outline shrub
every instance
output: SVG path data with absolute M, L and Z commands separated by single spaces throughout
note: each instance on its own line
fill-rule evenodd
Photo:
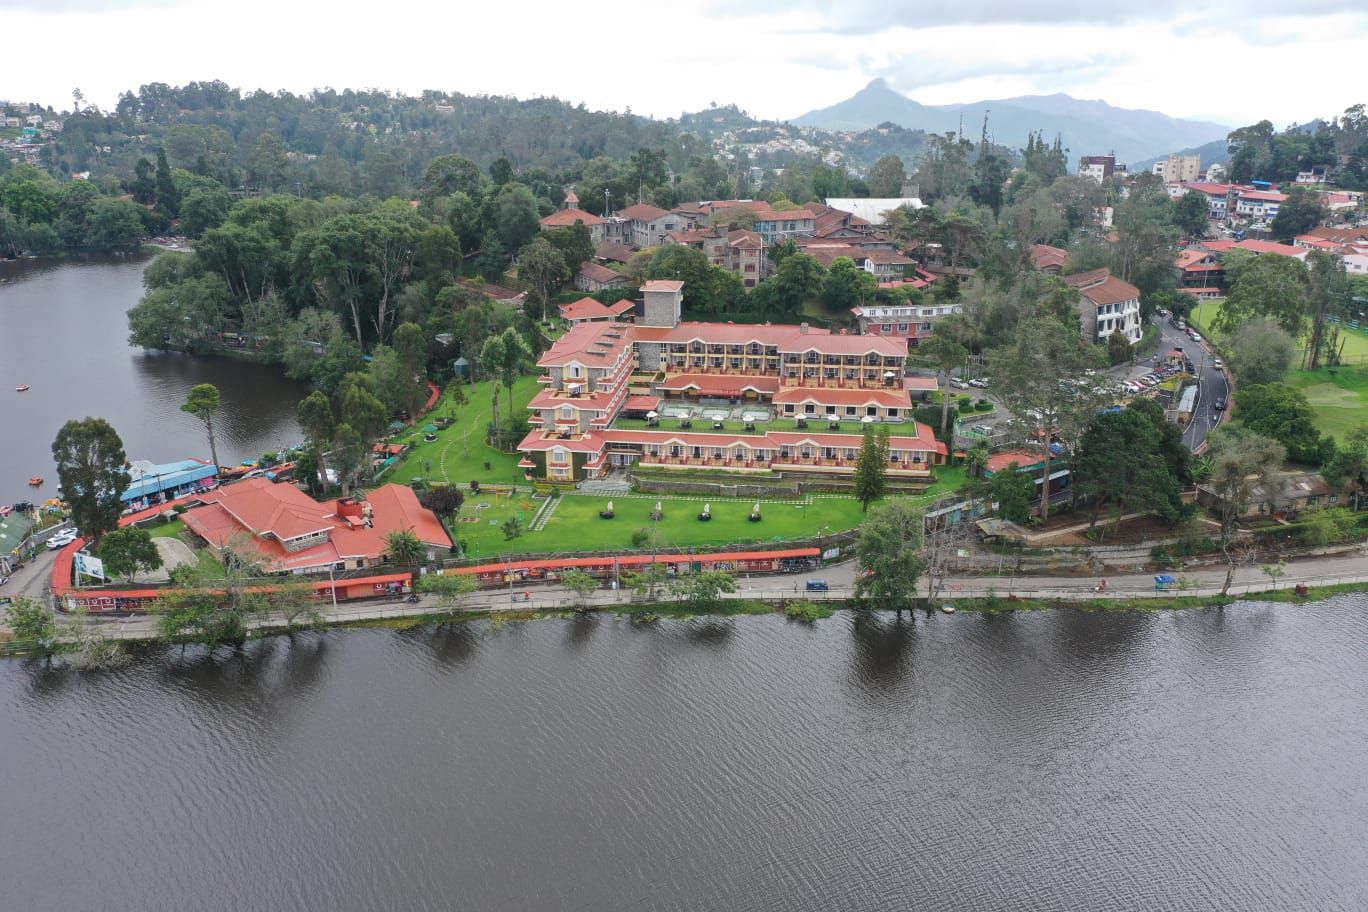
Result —
M 830 618 L 834 612 L 834 609 L 824 604 L 804 600 L 789 602 L 785 608 L 785 614 L 789 619 L 807 623 L 813 623 L 820 619 Z

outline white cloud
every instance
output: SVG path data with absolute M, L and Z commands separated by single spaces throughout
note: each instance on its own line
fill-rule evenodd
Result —
M 1268 0 L 1215 0 L 1198 8 L 1168 0 L 1147 4 L 1072 1 L 1032 6 L 1009 0 L 962 0 L 953 4 L 914 2 L 760 0 L 750 5 L 650 0 L 623 9 L 552 0 L 470 5 L 400 0 L 381 5 L 344 0 L 325 6 L 246 0 L 228 6 L 203 0 L 0 0 L 8 35 L 50 35 L 59 47 L 61 66 L 10 67 L 2 90 L 11 98 L 68 107 L 74 86 L 99 105 L 112 106 L 119 92 L 145 83 L 219 79 L 244 89 L 378 88 L 409 92 L 431 89 L 524 96 L 552 95 L 594 106 L 666 117 L 732 101 L 759 117 L 784 118 L 839 101 L 879 74 L 917 100 L 932 104 L 1061 91 L 1114 104 L 1243 123 L 1266 117 L 1278 123 L 1332 115 L 1364 99 L 1360 60 L 1368 31 L 1362 0 L 1316 0 L 1298 5 L 1295 18 L 1277 15 L 1286 5 Z

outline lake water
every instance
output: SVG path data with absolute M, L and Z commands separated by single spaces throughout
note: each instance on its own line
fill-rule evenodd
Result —
M 0 876 L 7 908 L 29 910 L 942 910 L 1363 910 L 1368 904 L 1368 598 L 1347 595 L 1310 606 L 1239 604 L 1223 610 L 1095 615 L 1071 610 L 992 617 L 840 614 L 809 629 L 772 616 L 636 624 L 609 616 L 398 631 L 364 630 L 280 638 L 212 656 L 168 648 L 109 675 L 50 671 L 35 661 L 0 662 Z
M 198 358 L 169 353 L 149 353 L 128 346 L 127 313 L 142 297 L 141 274 L 150 258 L 89 257 L 0 262 L 0 359 L 0 504 L 34 496 L 26 481 L 35 474 L 48 479 L 37 495 L 54 497 L 57 480 L 50 448 L 59 428 L 69 419 L 96 416 L 107 418 L 122 437 L 129 459 L 167 462 L 191 457 L 209 459 L 209 449 L 201 422 L 179 410 L 191 386 L 204 382 L 216 384 L 222 393 L 221 413 L 216 426 L 220 459 L 230 464 L 300 440 L 295 409 L 308 387 L 285 379 L 277 367 L 219 358 Z M 29 392 L 13 392 L 19 384 L 29 384 Z

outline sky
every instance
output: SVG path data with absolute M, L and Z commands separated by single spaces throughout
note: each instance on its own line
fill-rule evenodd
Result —
M 177 83 L 218 79 L 242 89 L 378 88 L 413 94 L 426 89 L 529 97 L 554 96 L 587 106 L 664 117 L 732 102 L 761 119 L 786 119 L 845 99 L 877 76 L 918 102 L 940 104 L 1056 92 L 1235 126 L 1269 118 L 1278 127 L 1336 114 L 1368 98 L 1361 60 L 1368 47 L 1368 0 L 1123 0 L 1054 0 L 1048 4 L 1014 0 L 681 0 L 610 4 L 577 0 L 507 0 L 497 3 L 334 0 L 328 3 L 267 0 L 0 0 L 0 19 L 7 37 L 42 36 L 22 58 L 12 53 L 0 74 L 0 98 L 70 108 L 75 87 L 91 103 L 112 108 L 120 92 L 151 82 Z

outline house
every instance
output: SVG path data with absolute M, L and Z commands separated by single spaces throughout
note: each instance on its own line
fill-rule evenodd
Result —
M 1114 154 L 1104 156 L 1098 155 L 1081 156 L 1079 163 L 1079 176 L 1087 177 L 1101 184 L 1111 177 L 1116 172 L 1116 159 Z
M 936 322 L 951 314 L 961 312 L 960 304 L 908 304 L 895 306 L 877 305 L 858 305 L 850 309 L 857 322 L 861 334 L 905 337 L 913 348 L 933 333 Z
M 604 219 L 592 213 L 576 208 L 564 208 L 544 217 L 540 221 L 541 230 L 550 230 L 558 228 L 571 227 L 577 223 L 582 223 L 588 228 L 591 239 L 596 245 L 604 240 Z
M 1270 191 L 1240 188 L 1236 201 L 1236 215 L 1260 221 L 1270 220 L 1276 217 L 1280 205 L 1289 198 L 1286 194 Z
M 589 292 L 594 292 L 623 287 L 626 283 L 626 278 L 613 270 L 606 267 L 592 262 L 587 261 L 582 263 L 575 276 L 575 285 L 578 290 Z
M 597 245 L 594 258 L 603 264 L 616 263 L 624 264 L 628 263 L 635 251 L 623 244 L 610 241 L 606 241 Z
M 1134 286 L 1111 275 L 1109 267 L 1102 268 L 1065 277 L 1064 282 L 1080 292 L 1079 306 L 1085 338 L 1092 342 L 1101 342 L 1114 333 L 1121 333 L 1130 344 L 1138 343 L 1142 336 L 1140 313 L 1139 290 Z
M 272 482 L 264 478 L 251 478 L 202 495 L 203 505 L 186 511 L 181 519 L 217 555 L 228 549 L 252 548 L 268 572 L 325 572 L 365 568 L 386 562 L 387 535 L 409 530 L 427 547 L 429 560 L 450 549 L 452 542 L 440 519 L 421 506 L 411 488 L 395 484 L 384 485 L 362 499 L 346 498 L 321 503 L 290 484 Z
M 630 300 L 621 300 L 612 305 L 605 305 L 592 298 L 586 297 L 571 303 L 560 305 L 559 309 L 561 317 L 574 325 L 587 322 L 610 322 L 622 320 L 632 312 L 635 305 Z
M 1244 517 L 1273 515 L 1284 516 L 1309 508 L 1338 505 L 1339 495 L 1318 472 L 1282 471 L 1277 474 L 1270 486 L 1256 486 L 1249 500 L 1239 506 L 1239 516 Z M 1226 501 L 1209 483 L 1197 486 L 1197 502 L 1208 509 L 1220 510 Z
M 667 238 L 667 243 L 681 244 L 701 250 L 711 264 L 735 273 L 741 278 L 744 286 L 751 289 L 764 278 L 768 270 L 768 248 L 762 236 L 756 232 L 744 229 L 726 230 L 718 226 L 671 233 Z
M 457 278 L 456 282 L 463 287 L 483 294 L 500 303 L 521 307 L 527 298 L 527 292 L 521 292 L 491 283 L 472 280 L 464 278 Z
M 1178 254 L 1176 263 L 1179 274 L 1179 289 L 1202 299 L 1221 297 L 1224 293 L 1225 275 L 1225 266 L 1210 250 L 1199 248 L 1181 250 Z
M 1036 271 L 1059 276 L 1067 262 L 1068 256 L 1067 250 L 1043 244 L 1034 244 L 1032 250 L 1032 257 Z
M 1269 253 L 1287 256 L 1304 261 L 1311 248 L 1263 240 L 1248 239 L 1239 241 L 1221 240 L 1213 240 L 1203 241 L 1195 246 L 1219 254 L 1235 250 L 1243 250 L 1258 255 Z
M 682 215 L 645 204 L 637 204 L 616 212 L 617 217 L 625 222 L 622 228 L 624 242 L 639 249 L 658 246 L 664 242 L 669 233 L 690 227 L 688 220 Z

